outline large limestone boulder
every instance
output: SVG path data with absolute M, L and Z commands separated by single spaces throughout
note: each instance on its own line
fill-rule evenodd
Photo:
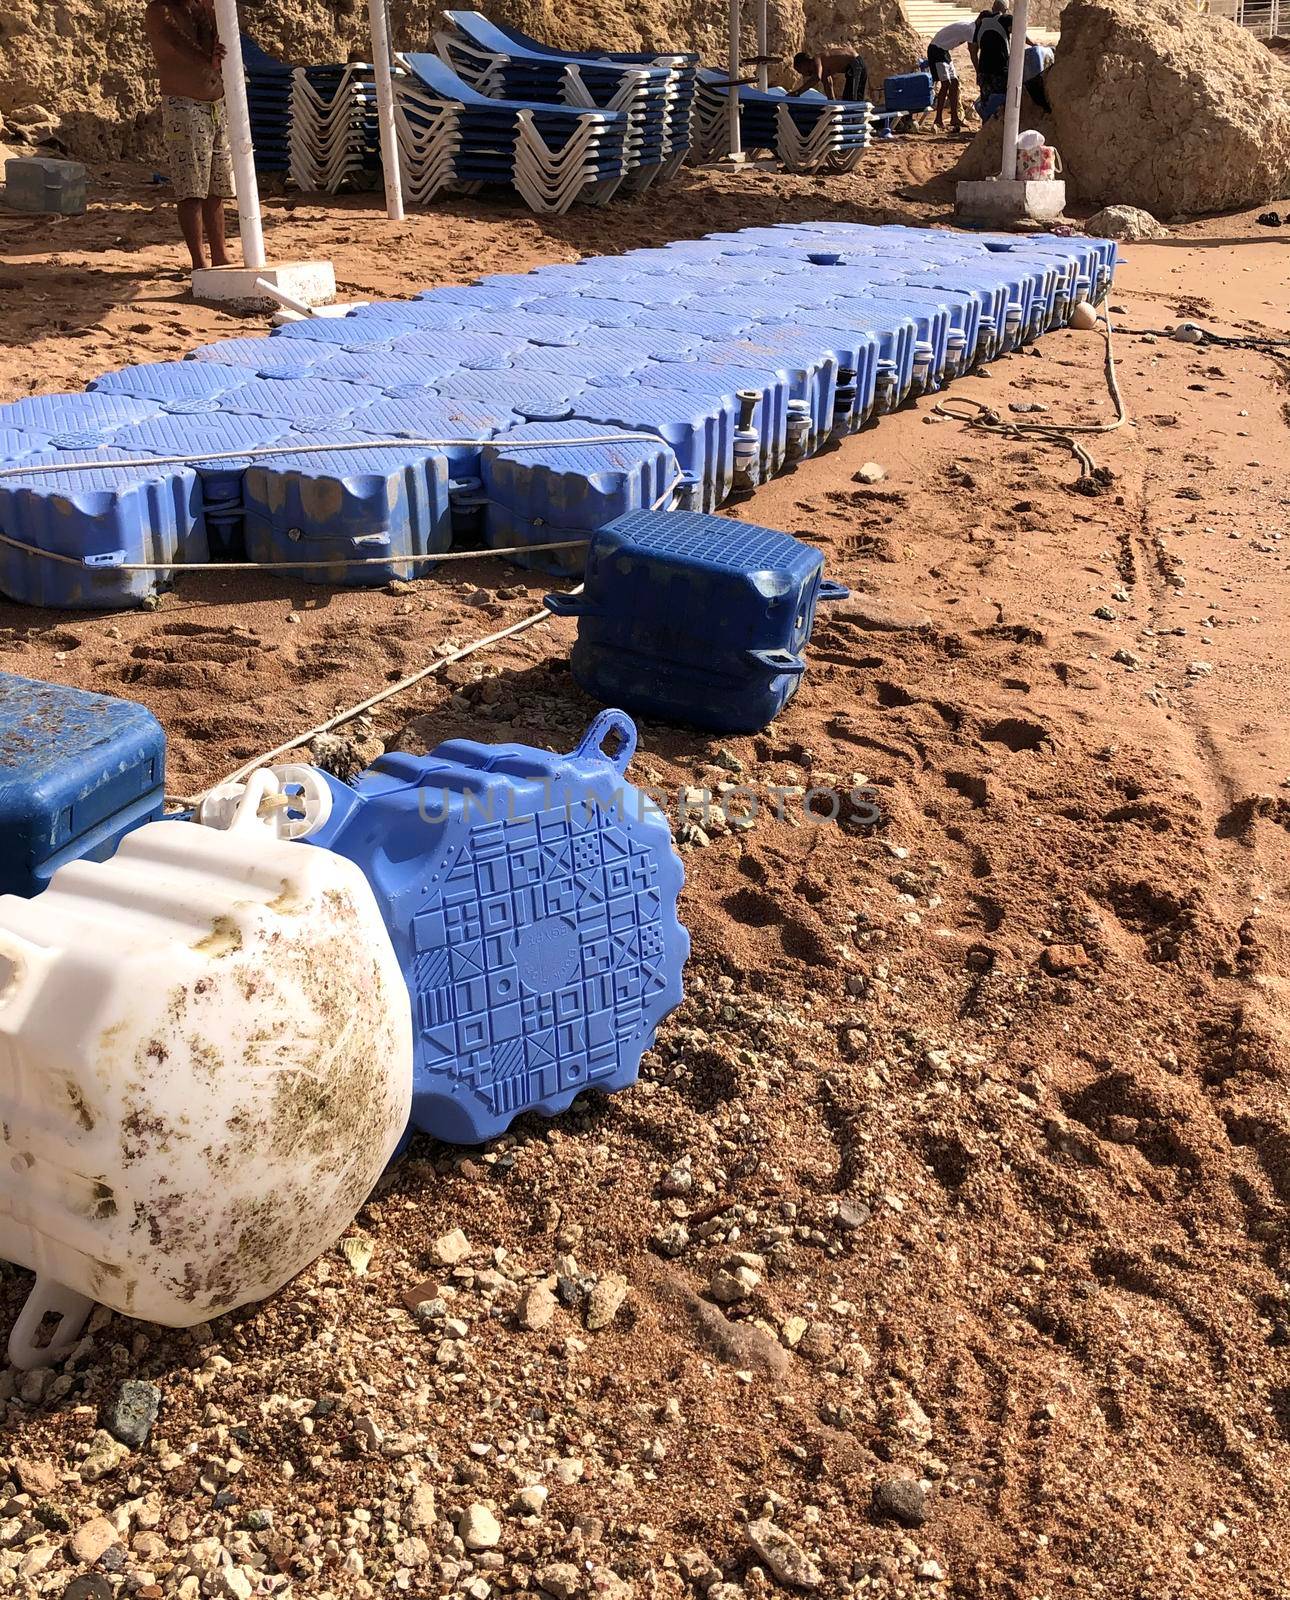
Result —
M 1134 205 L 1159 216 L 1237 209 L 1290 194 L 1290 73 L 1254 35 L 1226 19 L 1199 13 L 1185 0 L 1070 0 L 1062 12 L 1060 43 L 1047 82 L 1054 115 L 1044 120 L 1023 100 L 1023 125 L 1039 128 L 1061 151 L 1070 198 L 1093 205 Z M 983 129 L 954 170 L 956 178 L 981 178 L 999 171 L 1002 120 L 996 117 Z
M 1170 237 L 1170 231 L 1149 213 L 1133 206 L 1108 206 L 1094 213 L 1084 224 L 1085 232 L 1091 236 L 1131 242 L 1140 242 Z

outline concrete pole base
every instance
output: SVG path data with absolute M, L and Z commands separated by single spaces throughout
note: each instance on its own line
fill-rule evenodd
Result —
M 956 187 L 955 214 L 962 221 L 1003 224 L 1028 221 L 1051 222 L 1061 217 L 1066 201 L 1066 186 L 1061 179 L 1028 181 L 993 178 L 979 181 L 960 181 Z
M 246 309 L 278 309 L 279 303 L 256 289 L 256 278 L 262 278 L 303 303 L 312 306 L 323 305 L 335 299 L 336 283 L 332 264 L 326 260 L 284 263 L 258 268 L 235 266 L 200 269 L 192 273 L 192 291 L 195 299 L 203 302 L 231 305 Z

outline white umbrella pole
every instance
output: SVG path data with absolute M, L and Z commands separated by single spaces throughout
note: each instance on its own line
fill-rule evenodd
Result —
M 1020 107 L 1022 90 L 1029 0 L 1015 0 L 1010 45 L 1007 86 L 1004 111 L 1001 178 L 1008 181 L 1015 181 L 1017 164 L 1017 142 L 1020 126 Z
M 225 50 L 222 72 L 240 224 L 240 237 L 244 264 L 251 268 L 263 268 L 266 262 L 242 56 L 236 0 L 214 0 L 218 37 Z
M 372 45 L 372 61 L 375 70 L 382 165 L 388 218 L 394 221 L 404 220 L 404 210 L 394 110 L 388 18 L 385 0 L 368 0 L 369 19 Z
M 740 89 L 737 81 L 740 74 L 740 0 L 729 0 L 729 51 L 728 74 L 730 81 L 728 109 L 729 121 L 728 143 L 730 159 L 735 162 L 742 160 L 742 151 L 739 106 Z
M 767 0 L 757 0 L 757 53 L 762 59 L 758 69 L 758 88 L 765 92 L 769 86 L 768 64 L 764 61 L 768 53 L 768 11 Z

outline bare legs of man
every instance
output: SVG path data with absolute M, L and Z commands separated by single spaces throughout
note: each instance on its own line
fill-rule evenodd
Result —
M 225 201 L 218 196 L 211 196 L 201 203 L 201 213 L 206 240 L 209 247 L 212 268 L 231 264 L 227 253 L 225 233 Z M 957 124 L 957 96 L 955 102 L 955 119 Z
M 225 266 L 230 264 L 226 246 L 224 204 L 221 198 L 212 196 L 204 199 L 190 198 L 178 201 L 178 220 L 183 237 L 189 250 L 193 269 L 200 270 L 208 266 Z M 209 244 L 209 263 L 206 252 Z
M 958 134 L 962 129 L 960 98 L 960 84 L 956 78 L 939 84 L 934 106 L 934 126 L 938 129 L 943 128 L 944 107 L 949 106 L 951 121 L 951 133 Z

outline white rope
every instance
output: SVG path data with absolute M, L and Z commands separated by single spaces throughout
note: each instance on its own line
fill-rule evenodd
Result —
M 527 555 L 533 552 L 585 548 L 592 542 L 588 537 L 504 547 L 418 554 L 391 553 L 383 556 L 317 559 L 289 559 L 278 562 L 237 561 L 225 562 L 152 562 L 123 563 L 99 568 L 88 568 L 85 560 L 31 545 L 0 533 L 0 544 L 52 562 L 87 570 L 115 573 L 152 572 L 181 573 L 222 573 L 234 571 L 295 571 L 303 569 L 347 569 L 351 567 L 432 564 Z M 651 511 L 664 507 L 686 480 L 679 474 L 651 504 Z
M 520 546 L 423 554 L 388 554 L 383 556 L 322 559 L 291 559 L 279 562 L 257 562 L 253 561 L 125 563 L 108 567 L 88 568 L 83 560 L 27 544 L 0 533 L 0 544 L 20 550 L 26 554 L 80 569 L 116 573 L 149 572 L 183 572 L 223 573 L 234 571 L 295 571 L 303 568 L 318 569 L 441 563 L 523 555 L 538 551 L 584 548 L 590 543 L 590 537 Z
M 493 446 L 504 450 L 572 447 L 633 442 L 647 442 L 667 448 L 665 441 L 657 434 L 638 432 L 620 432 L 613 435 L 509 441 L 502 436 L 486 439 L 455 439 L 409 438 L 384 439 L 356 436 L 353 440 L 310 443 L 305 440 L 224 452 L 141 457 L 122 460 L 94 460 L 29 464 L 24 466 L 0 467 L 0 478 L 94 469 L 109 470 L 183 464 L 199 464 L 273 456 L 311 455 L 335 451 L 352 452 L 363 450 L 422 448 L 437 449 Z
M 259 768 L 360 716 L 365 712 L 413 686 L 446 667 L 480 650 L 549 620 L 552 614 L 544 608 L 513 624 L 437 659 L 429 665 L 311 729 L 248 761 L 219 783 L 230 784 L 242 781 Z M 194 808 L 211 792 L 210 787 L 193 797 L 167 797 L 168 803 L 187 809 Z M 577 595 L 584 590 L 580 584 L 566 593 Z
M 317 726 L 250 760 L 218 783 L 227 784 L 240 782 L 260 767 L 361 715 L 373 707 L 401 693 L 442 669 L 482 649 L 549 620 L 551 613 L 544 608 L 513 624 L 436 660 L 431 664 Z M 193 797 L 166 797 L 169 804 L 187 809 L 195 808 L 212 790 L 208 789 Z M 684 479 L 678 476 L 652 504 L 651 509 L 656 511 L 669 499 Z M 579 584 L 567 594 L 577 595 L 583 592 L 585 584 Z

